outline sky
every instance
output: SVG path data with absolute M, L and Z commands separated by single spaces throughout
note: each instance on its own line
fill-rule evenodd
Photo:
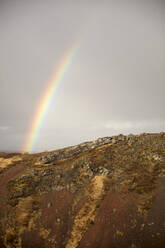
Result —
M 51 79 L 55 76 L 61 62 L 71 47 L 77 44 L 77 49 L 73 55 L 70 65 L 65 72 L 56 89 L 51 103 L 43 119 L 33 146 L 33 152 L 52 150 L 66 146 L 74 145 L 86 141 L 94 140 L 100 137 L 116 135 L 121 133 L 126 134 L 132 133 L 137 134 L 145 132 L 160 132 L 165 130 L 165 115 L 164 111 L 165 101 L 165 5 L 164 0 L 79 0 L 0 0 L 0 151 L 21 151 L 30 135 L 32 125 L 44 95 L 50 84 Z

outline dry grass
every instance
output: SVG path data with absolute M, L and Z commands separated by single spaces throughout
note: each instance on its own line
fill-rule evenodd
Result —
M 0 158 L 0 168 L 5 168 L 14 163 L 22 160 L 21 156 L 13 156 L 15 157 L 7 158 Z
M 84 234 L 87 230 L 88 229 L 90 224 L 93 223 L 94 223 L 95 216 L 96 214 L 96 210 L 98 206 L 98 204 L 103 197 L 104 193 L 104 181 L 106 178 L 106 176 L 95 176 L 92 180 L 90 185 L 86 192 L 86 196 L 88 197 L 88 201 L 85 204 L 80 210 L 74 220 L 73 228 L 72 229 L 71 236 L 66 246 L 66 248 L 76 248 L 78 245 Z
M 48 230 L 42 227 L 41 227 L 39 231 L 39 235 L 44 239 L 45 239 L 49 236 L 50 232 L 50 229 Z
M 4 239 L 4 241 L 6 248 L 11 248 L 15 247 L 18 248 L 22 248 L 22 241 L 21 237 L 22 233 L 26 230 L 30 231 L 35 228 L 35 224 L 37 219 L 41 216 L 41 211 L 34 210 L 33 207 L 35 199 L 30 196 L 29 197 L 23 198 L 19 200 L 19 202 L 16 207 L 14 212 L 13 213 L 14 220 L 14 224 L 12 228 L 10 227 L 12 226 L 8 226 Z

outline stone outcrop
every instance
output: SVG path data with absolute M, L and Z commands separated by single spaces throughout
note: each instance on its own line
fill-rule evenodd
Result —
M 125 136 L 121 134 L 117 136 L 98 138 L 97 140 L 89 142 L 84 142 L 78 145 L 73 146 L 53 152 L 50 154 L 43 156 L 40 157 L 39 160 L 45 163 L 49 163 L 54 161 L 73 157 L 74 156 L 78 155 L 81 153 L 86 152 L 104 145 L 111 144 L 115 144 L 119 142 L 127 140 L 128 141 L 132 142 L 136 140 L 138 136 L 136 135 L 131 135 Z

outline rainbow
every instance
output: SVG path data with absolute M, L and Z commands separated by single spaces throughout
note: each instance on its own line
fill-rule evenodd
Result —
M 76 52 L 78 48 L 77 42 L 76 44 L 75 44 L 71 47 L 63 58 L 57 69 L 57 71 L 51 81 L 50 79 L 49 85 L 47 89 L 40 102 L 36 112 L 35 111 L 34 117 L 32 121 L 32 124 L 28 133 L 28 136 L 23 149 L 23 152 L 27 152 L 32 153 L 38 135 L 44 119 L 50 107 L 56 91 L 59 85 L 62 80 L 64 75 L 68 69 L 72 61 L 72 59 Z

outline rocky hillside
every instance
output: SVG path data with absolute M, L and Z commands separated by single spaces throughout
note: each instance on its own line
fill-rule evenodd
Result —
M 0 248 L 7 248 L 86 248 L 165 248 L 165 133 L 159 133 L 160 134 L 123 135 L 101 138 L 91 142 L 86 142 L 79 145 L 66 148 L 50 152 L 35 154 L 12 154 L 0 153 Z

